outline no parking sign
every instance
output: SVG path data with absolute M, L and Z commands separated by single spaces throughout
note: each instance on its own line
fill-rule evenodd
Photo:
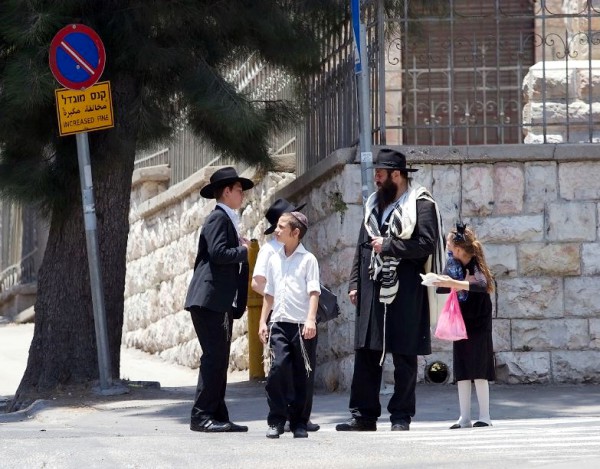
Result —
M 83 90 L 95 84 L 103 73 L 106 61 L 106 56 L 104 46 L 99 36 L 93 29 L 81 24 L 71 24 L 61 29 L 54 37 L 50 45 L 49 58 L 50 69 L 58 82 L 65 87 L 74 90 Z

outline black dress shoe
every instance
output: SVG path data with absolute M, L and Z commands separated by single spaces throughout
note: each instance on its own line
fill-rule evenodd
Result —
M 346 422 L 336 425 L 336 431 L 376 431 L 376 422 L 370 421 L 359 420 L 355 418 L 351 418 Z
M 189 428 L 193 431 L 214 433 L 219 432 L 226 432 L 230 430 L 231 426 L 229 422 L 222 422 L 211 419 L 209 419 L 202 421 L 192 421 Z
M 226 431 L 228 432 L 247 432 L 248 430 L 248 426 L 239 425 L 230 421 L 228 422 L 230 425 L 230 429 Z
M 306 430 L 309 432 L 315 432 L 319 430 L 321 425 L 313 423 L 309 420 L 306 426 Z
M 410 429 L 410 425 L 408 422 L 404 421 L 398 421 L 391 424 L 391 431 L 409 431 Z
M 284 425 L 282 424 L 280 425 L 270 425 L 267 431 L 266 436 L 268 438 L 279 438 L 280 435 L 284 433 Z
M 321 425 L 313 423 L 310 420 L 307 422 L 306 429 L 309 432 L 315 432 L 319 430 Z M 286 421 L 284 428 L 285 433 L 286 432 L 290 432 L 291 430 L 289 421 Z
M 473 426 L 470 422 L 468 423 L 463 424 L 457 423 L 453 424 L 449 429 L 454 429 L 469 428 Z
M 308 438 L 308 434 L 306 429 L 302 427 L 301 427 L 294 429 L 293 434 L 294 438 Z

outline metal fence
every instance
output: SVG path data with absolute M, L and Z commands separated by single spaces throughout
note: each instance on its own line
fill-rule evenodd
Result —
M 171 185 L 180 182 L 205 166 L 216 165 L 236 165 L 239 173 L 248 166 L 236 162 L 229 158 L 219 154 L 209 144 L 193 134 L 189 128 L 185 127 L 178 131 L 172 140 L 164 144 L 139 153 L 135 162 L 135 169 L 162 164 L 168 164 L 171 169 Z M 294 100 L 293 85 L 290 78 L 275 68 L 263 63 L 255 56 L 251 56 L 247 60 L 236 63 L 224 73 L 226 78 L 237 86 L 238 90 L 243 91 L 253 100 Z M 270 153 L 274 156 L 286 154 L 296 154 L 296 128 L 292 128 L 270 136 Z
M 37 255 L 37 250 L 34 250 L 23 257 L 19 262 L 12 265 L 0 272 L 0 293 L 7 291 L 18 285 L 22 285 L 32 283 L 37 280 L 37 272 L 39 268 L 36 257 Z
M 391 139 L 396 143 L 419 145 L 466 145 L 481 144 L 595 142 L 594 128 L 598 121 L 593 116 L 597 98 L 592 85 L 600 68 L 593 58 L 600 55 L 600 35 L 597 31 L 600 21 L 600 9 L 597 1 L 571 0 L 533 1 L 523 0 L 450 0 L 445 2 L 405 1 L 402 15 L 384 18 L 380 9 L 379 20 L 384 22 L 388 37 L 378 35 L 377 40 L 385 43 L 386 53 L 379 53 L 377 68 L 388 88 L 379 107 L 378 128 L 383 141 Z M 530 75 L 530 68 L 535 65 L 535 73 Z M 396 82 L 389 78 L 396 73 Z
M 392 14 L 386 10 L 383 0 L 362 1 L 362 17 L 366 24 L 370 81 L 372 143 L 394 145 L 463 145 L 523 143 L 597 142 L 600 136 L 595 130 L 600 120 L 600 53 L 600 1 L 596 0 L 403 0 Z M 305 82 L 307 94 L 301 97 L 307 111 L 304 120 L 293 130 L 273 137 L 273 153 L 296 153 L 298 175 L 302 174 L 336 149 L 355 145 L 359 136 L 352 32 L 348 18 L 335 32 L 323 30 L 323 58 L 320 72 Z M 282 74 L 252 57 L 229 72 L 228 79 L 261 99 L 291 98 L 291 88 Z M 172 165 L 175 183 L 219 156 L 183 130 L 178 143 L 157 152 L 153 158 L 139 159 L 136 165 L 164 160 Z
M 37 277 L 38 264 L 37 247 L 37 214 L 32 208 L 16 203 L 3 200 L 0 204 L 0 293 L 8 290 L 17 285 L 36 282 Z

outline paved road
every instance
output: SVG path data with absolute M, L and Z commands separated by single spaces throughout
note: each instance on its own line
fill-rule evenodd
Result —
M 600 386 L 515 386 L 493 385 L 491 389 L 491 408 L 494 426 L 490 428 L 448 430 L 457 416 L 456 388 L 452 386 L 419 385 L 418 389 L 417 416 L 409 432 L 390 432 L 387 414 L 382 418 L 377 433 L 337 433 L 333 426 L 347 417 L 348 396 L 344 393 L 316 393 L 313 420 L 321 424 L 322 429 L 305 440 L 295 440 L 287 433 L 278 440 L 265 439 L 267 407 L 263 384 L 240 380 L 240 375 L 228 387 L 228 403 L 233 420 L 250 426 L 249 433 L 208 435 L 188 431 L 189 413 L 193 395 L 196 371 L 175 369 L 155 358 L 135 352 L 132 366 L 124 356 L 124 367 L 131 366 L 130 373 L 143 373 L 129 378 L 138 380 L 157 373 L 176 384 L 158 389 L 133 389 L 128 395 L 58 400 L 40 403 L 27 412 L 0 415 L 0 468 L 124 468 L 235 467 L 258 468 L 282 466 L 331 468 L 400 467 L 464 467 L 468 465 L 493 468 L 534 467 L 594 468 L 600 466 Z M 7 334 L 14 336 L 16 332 L 0 325 L 0 364 L 5 365 Z M 389 396 L 384 394 L 381 401 L 385 405 Z M 179 371 L 185 375 L 173 378 Z M 2 377 L 6 376 L 2 365 Z

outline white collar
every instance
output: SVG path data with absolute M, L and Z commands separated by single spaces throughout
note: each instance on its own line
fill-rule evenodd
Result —
M 217 206 L 218 206 L 223 209 L 228 216 L 232 222 L 239 237 L 239 216 L 237 212 L 225 204 L 221 202 L 217 202 Z
M 295 255 L 296 253 L 303 254 L 308 252 L 305 248 L 302 243 L 299 244 L 295 250 L 290 256 L 286 256 L 285 251 L 285 245 L 281 244 L 281 248 L 277 251 L 281 256 L 288 259 Z

